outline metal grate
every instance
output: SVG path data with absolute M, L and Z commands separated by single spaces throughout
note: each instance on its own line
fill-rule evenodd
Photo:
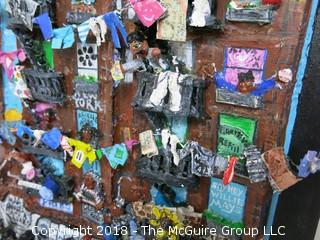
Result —
M 65 99 L 64 89 L 62 83 L 63 75 L 55 72 L 49 71 L 41 71 L 30 69 L 24 69 L 22 72 L 24 78 L 28 87 L 31 91 L 32 95 L 35 100 L 52 103 L 57 103 L 61 104 Z

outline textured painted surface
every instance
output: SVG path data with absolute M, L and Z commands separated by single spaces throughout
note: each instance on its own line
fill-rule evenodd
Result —
M 268 56 L 265 66 L 265 78 L 270 77 L 278 68 L 291 67 L 295 70 L 301 49 L 299 45 L 303 39 L 299 32 L 306 28 L 306 24 L 302 21 L 304 14 L 308 12 L 306 2 L 283 1 L 283 4 L 277 12 L 274 22 L 270 25 L 261 26 L 253 24 L 235 23 L 226 25 L 224 34 L 205 33 L 201 34 L 191 34 L 187 37 L 193 40 L 195 51 L 195 62 L 194 67 L 197 71 L 205 64 L 216 63 L 218 70 L 222 70 L 224 58 L 224 48 L 232 46 L 247 48 L 253 47 L 268 50 Z M 258 123 L 254 142 L 264 151 L 283 144 L 288 111 L 291 99 L 291 92 L 295 83 L 290 83 L 288 87 L 281 91 L 277 90 L 271 91 L 264 96 L 264 107 L 256 110 L 216 103 L 215 98 L 214 84 L 210 83 L 206 93 L 206 110 L 210 117 L 199 121 L 192 118 L 189 123 L 187 139 L 193 139 L 199 141 L 203 146 L 216 151 L 217 141 L 218 119 L 219 113 L 233 114 L 256 119 Z M 118 121 L 115 127 L 115 141 L 121 141 L 121 127 L 132 127 L 133 136 L 147 128 L 148 124 L 142 113 L 133 111 L 129 106 L 135 92 L 137 81 L 130 85 L 122 85 L 116 90 L 115 103 L 115 112 Z M 271 191 L 268 184 L 250 184 L 245 180 L 236 177 L 235 182 L 246 184 L 248 188 L 248 192 L 244 220 L 247 226 L 259 226 L 265 223 Z M 206 208 L 208 201 L 208 190 L 210 181 L 202 177 L 199 192 L 192 192 L 188 194 L 189 203 L 195 206 L 200 211 Z M 218 16 L 223 16 L 225 1 L 217 1 Z M 128 171 L 134 167 L 135 152 L 124 168 Z

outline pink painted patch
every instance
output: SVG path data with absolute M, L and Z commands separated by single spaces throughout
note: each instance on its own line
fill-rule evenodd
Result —
M 231 68 L 227 68 L 225 72 L 225 80 L 228 82 L 233 84 L 234 85 L 238 85 L 238 74 L 241 73 L 246 73 L 251 69 L 245 69 Z M 253 75 L 255 79 L 254 81 L 257 85 L 258 84 L 262 83 L 262 78 L 263 72 L 261 71 L 254 71 L 253 69 Z

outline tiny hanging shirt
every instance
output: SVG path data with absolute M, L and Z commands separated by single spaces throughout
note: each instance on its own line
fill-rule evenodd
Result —
M 76 167 L 81 168 L 84 163 L 86 159 L 88 159 L 90 164 L 91 164 L 96 160 L 96 156 L 95 151 L 91 146 L 91 145 L 75 139 L 68 138 L 68 143 L 70 146 L 75 148 L 73 154 L 71 161 Z
M 21 49 L 19 49 L 19 50 L 11 52 L 2 52 L 0 49 L 0 64 L 2 64 L 7 76 L 10 81 L 14 75 L 14 61 L 17 59 L 22 62 L 25 61 L 26 57 L 26 56 L 23 50 Z
M 128 152 L 125 144 L 123 143 L 121 144 L 117 144 L 113 146 L 102 149 L 103 154 L 104 154 L 109 161 L 110 164 L 112 168 L 116 169 L 118 165 L 124 165 L 128 158 Z

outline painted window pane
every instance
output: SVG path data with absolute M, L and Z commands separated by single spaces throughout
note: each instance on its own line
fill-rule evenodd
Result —
M 260 84 L 263 80 L 263 73 L 265 65 L 267 54 L 267 50 L 263 49 L 239 48 L 230 47 L 225 49 L 225 80 L 230 83 L 237 85 L 238 83 L 238 73 L 245 73 L 249 71 L 247 70 L 252 70 L 255 78 L 255 83 Z

